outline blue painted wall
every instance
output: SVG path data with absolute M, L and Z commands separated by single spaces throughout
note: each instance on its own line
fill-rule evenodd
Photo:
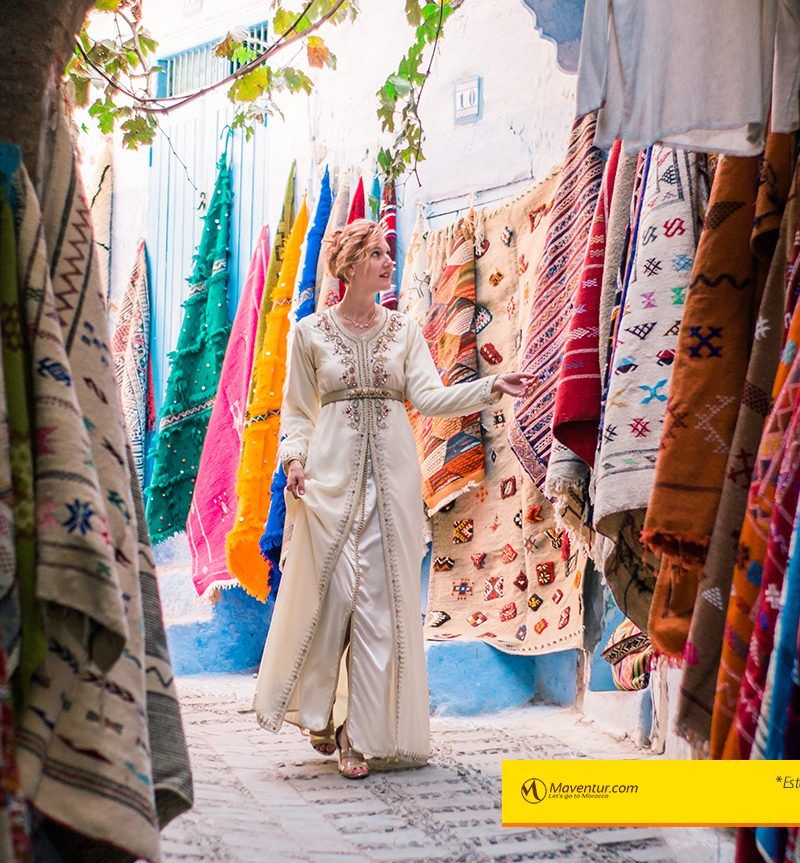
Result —
M 585 0 L 521 0 L 534 14 L 536 28 L 544 38 L 556 43 L 557 61 L 564 71 L 573 72 L 577 71 Z
M 274 605 L 274 602 L 262 603 L 249 596 L 241 588 L 233 587 L 220 592 L 219 598 L 214 604 L 210 620 L 167 626 L 167 637 L 175 673 L 181 675 L 189 675 L 205 673 L 230 673 L 254 669 L 259 665 Z

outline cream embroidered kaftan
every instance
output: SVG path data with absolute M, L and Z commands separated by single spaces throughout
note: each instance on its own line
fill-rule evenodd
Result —
M 316 732 L 324 728 L 332 708 L 337 724 L 347 715 L 350 743 L 368 757 L 403 762 L 425 762 L 429 753 L 428 693 L 419 601 L 420 566 L 424 552 L 421 482 L 414 437 L 402 400 L 355 399 L 319 404 L 327 394 L 351 388 L 384 388 L 397 391 L 425 416 L 456 417 L 485 408 L 501 397 L 491 392 L 495 376 L 444 387 L 418 324 L 407 315 L 379 307 L 377 324 L 359 336 L 346 331 L 331 308 L 303 319 L 295 330 L 282 412 L 285 435 L 278 455 L 285 465 L 295 457 L 305 464 L 305 495 L 298 501 L 287 491 L 287 516 L 294 523 L 280 588 L 261 664 L 254 705 L 260 724 L 276 732 L 284 720 Z M 341 661 L 345 643 L 350 643 L 346 661 Z

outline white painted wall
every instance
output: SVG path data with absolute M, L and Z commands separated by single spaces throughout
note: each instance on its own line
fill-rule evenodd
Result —
M 544 176 L 563 156 L 574 107 L 575 78 L 557 68 L 555 46 L 537 34 L 533 17 L 520 0 L 469 0 L 450 18 L 424 94 L 421 115 L 426 135 L 426 160 L 420 167 L 421 188 L 413 177 L 399 190 L 398 228 L 401 251 L 414 219 L 416 200 L 430 201 L 429 214 L 449 213 L 455 207 L 494 200 L 516 192 L 523 183 Z M 313 196 L 327 160 L 339 172 L 356 165 L 371 182 L 377 151 L 385 139 L 376 116 L 376 91 L 407 49 L 412 35 L 399 0 L 364 1 L 357 21 L 326 30 L 326 39 L 339 60 L 337 70 L 308 70 L 317 85 L 312 95 L 285 95 L 279 104 L 284 116 L 270 119 L 267 174 L 270 219 L 275 220 L 291 160 L 298 159 L 298 191 L 309 188 Z M 148 0 L 145 6 L 146 23 L 160 43 L 159 53 L 164 56 L 220 37 L 229 30 L 261 21 L 268 6 L 261 0 L 169 0 Z M 112 281 L 115 296 L 126 281 L 138 237 L 142 235 L 147 212 L 148 150 L 135 153 L 117 147 Z M 454 83 L 473 74 L 483 77 L 483 115 L 476 123 L 461 126 L 454 121 Z M 225 101 L 224 92 L 209 98 L 209 110 Z

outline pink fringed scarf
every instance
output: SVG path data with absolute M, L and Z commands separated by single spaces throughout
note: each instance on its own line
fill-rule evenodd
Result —
M 190 511 L 186 527 L 192 555 L 192 578 L 199 595 L 205 596 L 216 587 L 226 587 L 236 583 L 229 573 L 226 564 L 225 537 L 232 527 L 237 507 L 237 499 L 235 490 L 241 443 L 242 427 L 249 389 L 257 324 L 269 257 L 268 229 L 265 225 L 260 233 L 241 296 L 222 369 L 220 381 L 206 436 Z

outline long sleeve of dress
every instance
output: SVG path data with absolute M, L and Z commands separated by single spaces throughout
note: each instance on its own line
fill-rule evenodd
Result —
M 409 320 L 409 342 L 405 365 L 406 397 L 422 415 L 436 417 L 454 417 L 463 416 L 483 409 L 499 401 L 503 393 L 492 393 L 492 387 L 498 374 L 468 382 L 445 386 L 437 370 L 425 339 L 417 322 Z
M 298 325 L 292 336 L 292 344 L 281 413 L 284 437 L 279 446 L 278 460 L 287 470 L 289 461 L 296 459 L 305 464 L 309 441 L 314 428 L 319 411 L 319 399 L 316 378 L 316 372 L 310 350 L 306 343 L 303 325 Z

